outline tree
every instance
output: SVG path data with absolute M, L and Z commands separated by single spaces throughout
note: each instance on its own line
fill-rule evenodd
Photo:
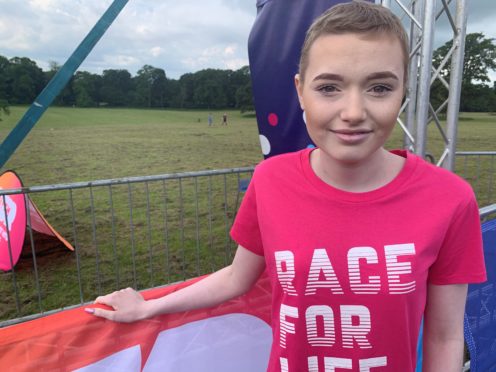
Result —
M 10 115 L 9 103 L 7 99 L 7 71 L 10 63 L 8 59 L 4 56 L 0 56 L 0 121 L 2 121 L 2 115 Z
M 233 73 L 231 79 L 231 83 L 234 87 L 235 91 L 235 107 L 239 109 L 242 113 L 246 111 L 250 111 L 254 110 L 254 104 L 253 99 L 251 78 L 249 66 L 244 66 Z
M 131 78 L 131 74 L 126 70 L 122 70 L 108 69 L 110 70 L 103 70 L 101 96 L 102 94 L 102 101 L 111 106 L 127 106 L 132 101 L 133 85 Z
M 82 107 L 98 107 L 101 100 L 100 95 L 100 91 L 102 84 L 102 78 L 100 75 L 94 74 L 84 71 L 77 71 L 73 79 L 73 88 L 75 97 L 76 105 Z
M 2 114 L 7 115 L 11 114 L 10 113 L 10 110 L 8 104 L 8 102 L 4 99 L 0 99 L 0 121 L 2 121 Z
M 241 113 L 243 113 L 247 111 L 252 111 L 254 110 L 254 106 L 251 81 L 244 86 L 238 88 L 236 92 L 236 108 L 240 109 Z
M 59 93 L 52 104 L 63 106 L 70 106 L 74 105 L 76 100 L 73 88 L 73 82 L 74 78 L 72 76 L 69 81 L 65 86 Z M 44 72 L 45 78 L 45 87 L 61 68 L 62 66 L 55 61 L 49 61 L 49 71 Z
M 465 45 L 464 60 L 463 76 L 462 80 L 463 84 L 479 82 L 490 82 L 489 75 L 489 70 L 496 70 L 496 46 L 493 39 L 487 38 L 481 33 L 471 33 L 466 35 Z M 433 65 L 438 68 L 444 57 L 451 48 L 454 40 L 450 40 L 442 46 L 434 51 L 433 56 Z M 448 79 L 451 71 L 451 64 L 447 63 L 441 71 L 441 75 Z
M 228 102 L 227 91 L 229 75 L 230 71 L 215 69 L 204 69 L 193 74 L 194 83 L 193 104 L 194 107 L 203 108 L 222 108 L 229 107 Z
M 7 100 L 12 104 L 25 104 L 32 103 L 43 88 L 45 84 L 45 78 L 43 72 L 36 64 L 36 63 L 28 58 L 13 57 L 9 60 L 9 64 L 6 70 L 7 90 Z
M 176 94 L 177 94 L 178 106 L 176 107 L 183 108 L 190 108 L 194 107 L 193 98 L 195 82 L 194 73 L 187 73 L 182 75 L 179 79 L 178 84 L 179 88 Z
M 134 81 L 135 91 L 134 104 L 141 107 L 164 107 L 168 100 L 166 96 L 166 90 L 167 80 L 165 72 L 163 69 L 157 68 L 149 65 L 145 65 L 137 72 L 137 76 L 133 79 Z
M 460 111 L 469 112 L 488 112 L 496 110 L 496 95 L 493 90 L 488 85 L 482 84 L 465 84 L 464 89 L 463 96 L 460 102 Z
M 496 46 L 493 39 L 485 37 L 483 33 L 471 33 L 466 36 L 465 44 L 464 63 L 462 79 L 462 87 L 460 101 L 460 109 L 463 111 L 491 111 L 494 106 L 494 92 L 484 83 L 490 82 L 489 71 L 496 70 Z M 436 107 L 446 100 L 449 93 L 446 89 L 439 81 L 435 81 L 431 89 L 431 100 Z M 438 69 L 442 61 L 453 45 L 452 39 L 433 52 L 433 66 Z M 440 71 L 440 75 L 449 82 L 451 70 L 451 65 L 448 61 Z
M 8 68 L 10 63 L 8 59 L 5 57 L 0 55 L 0 99 L 7 101 L 7 76 Z

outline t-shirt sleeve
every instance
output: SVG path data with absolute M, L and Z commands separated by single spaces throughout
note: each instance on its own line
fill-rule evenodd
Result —
M 483 254 L 482 237 L 479 213 L 477 203 L 472 193 L 468 201 L 464 206 L 459 208 L 456 216 L 454 216 L 448 229 L 436 260 L 429 270 L 429 283 L 437 285 L 473 283 L 479 283 L 487 280 Z
M 262 256 L 264 255 L 257 210 L 256 182 L 257 174 L 256 170 L 250 182 L 237 214 L 230 232 L 231 237 L 235 242 L 254 253 Z

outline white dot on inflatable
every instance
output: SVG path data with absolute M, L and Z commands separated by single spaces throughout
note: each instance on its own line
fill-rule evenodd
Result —
M 262 152 L 264 155 L 268 155 L 269 154 L 271 150 L 271 146 L 269 140 L 263 135 L 259 135 L 260 142 L 261 146 Z
M 305 124 L 306 124 L 306 114 L 304 110 L 302 113 L 302 117 Z

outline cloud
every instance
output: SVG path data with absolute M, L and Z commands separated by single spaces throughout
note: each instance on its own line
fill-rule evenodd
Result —
M 150 49 L 150 53 L 153 57 L 157 57 L 161 55 L 164 51 L 162 47 L 156 46 L 157 47 L 153 47 Z
M 164 69 L 168 76 L 178 78 L 180 74 L 206 68 L 230 68 L 233 64 L 232 59 L 243 60 L 243 64 L 248 64 L 247 51 L 247 41 L 249 32 L 253 23 L 256 11 L 254 6 L 250 15 L 245 9 L 237 7 L 226 7 L 222 0 L 213 0 L 206 3 L 195 0 L 183 0 L 180 4 L 169 1 L 151 4 L 145 1 L 138 0 L 127 5 L 122 15 L 113 26 L 113 30 L 109 30 L 109 36 L 113 41 L 108 44 L 102 39 L 102 53 L 114 53 L 117 46 L 123 45 L 135 51 L 140 64 L 150 64 Z M 225 51 L 231 52 L 230 58 L 226 61 L 224 57 Z M 143 45 L 152 45 L 144 50 Z
M 226 59 L 223 61 L 227 68 L 233 70 L 237 70 L 244 66 L 248 65 L 248 61 L 246 59 L 236 58 L 234 59 Z
M 127 68 L 133 75 L 145 64 L 164 69 L 168 77 L 179 78 L 182 74 L 205 68 L 235 69 L 248 64 L 247 45 L 248 36 L 256 16 L 256 0 L 163 0 L 159 1 L 133 0 L 128 3 L 80 68 L 94 73 L 113 68 Z M 31 58 L 45 69 L 52 60 L 62 65 L 110 5 L 113 0 L 32 0 L 22 1 L 0 0 L 0 54 L 10 58 L 16 56 Z M 493 0 L 477 0 L 469 3 L 468 32 L 482 31 L 489 37 L 496 37 L 496 7 Z M 450 38 L 446 21 L 442 20 L 436 42 L 439 46 Z
M 164 69 L 169 76 L 177 78 L 185 72 L 193 72 L 191 68 L 227 68 L 234 65 L 233 60 L 241 60 L 247 63 L 247 52 L 246 47 L 248 35 L 255 17 L 256 9 L 254 3 L 247 7 L 247 0 L 239 1 L 211 0 L 207 2 L 192 0 L 151 2 L 146 0 L 133 0 L 128 3 L 80 68 L 97 73 L 110 68 L 126 68 L 133 74 L 145 64 L 153 65 Z M 52 59 L 62 65 L 112 2 L 108 0 L 75 0 L 70 2 L 63 0 L 31 0 L 24 2 L 14 2 L 7 0 L 0 0 L 2 11 L 0 15 L 0 54 L 10 58 L 14 56 L 28 57 L 36 61 L 38 65 L 45 68 Z M 224 51 L 230 52 L 228 60 L 224 58 Z
M 53 9 L 56 5 L 56 1 L 54 0 L 31 0 L 28 2 L 32 9 L 37 10 L 45 11 L 49 11 Z
M 234 45 L 231 45 L 227 46 L 224 50 L 224 55 L 227 56 L 235 54 L 236 48 L 236 46 Z
M 136 64 L 139 60 L 139 59 L 134 56 L 130 55 L 106 55 L 103 61 L 107 63 L 107 64 L 122 68 L 122 69 L 126 69 L 130 66 L 132 66 Z

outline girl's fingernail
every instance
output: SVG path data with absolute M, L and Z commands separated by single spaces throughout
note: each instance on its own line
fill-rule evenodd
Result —
M 93 314 L 95 312 L 94 308 L 85 308 L 84 311 L 88 313 Z

